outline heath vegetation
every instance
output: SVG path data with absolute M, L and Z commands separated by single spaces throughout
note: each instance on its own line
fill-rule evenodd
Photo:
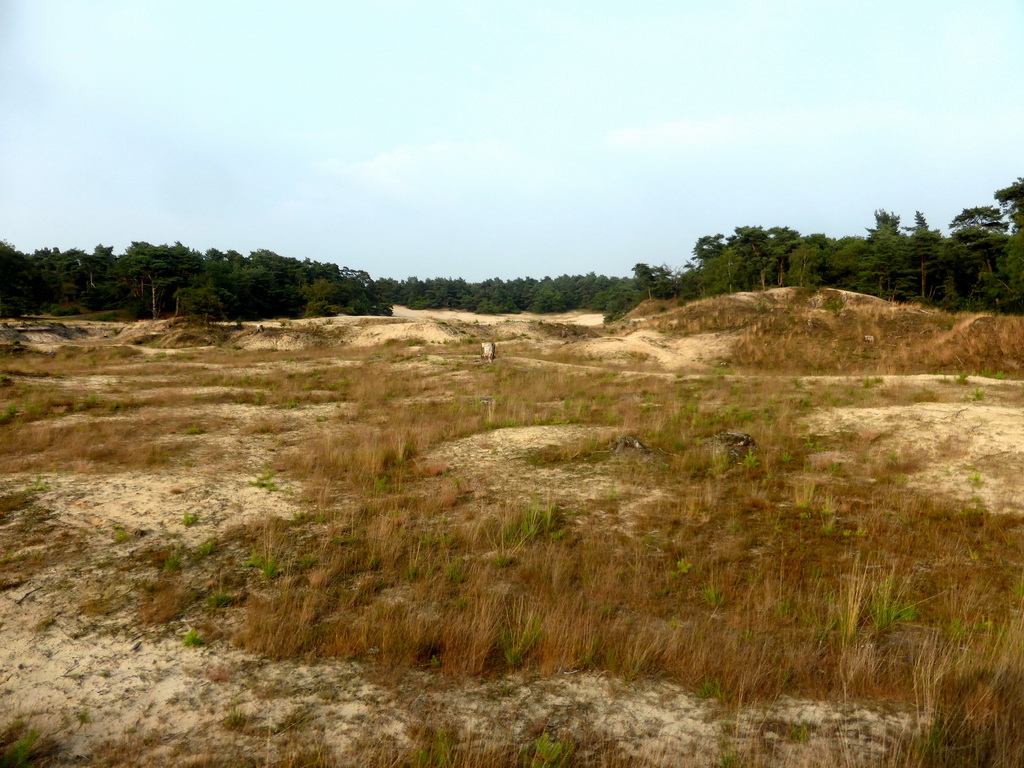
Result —
M 848 295 L 768 293 L 758 303 L 726 297 L 684 307 L 645 305 L 630 326 L 599 338 L 527 337 L 499 347 L 499 359 L 487 364 L 470 344 L 355 347 L 340 342 L 289 350 L 214 347 L 170 355 L 117 346 L 61 346 L 52 357 L 31 352 L 3 358 L 0 397 L 0 542 L 4 632 L 31 631 L 41 644 L 59 631 L 82 643 L 106 636 L 157 646 L 181 659 L 210 659 L 202 687 L 217 712 L 188 756 L 194 765 L 229 765 L 245 744 L 270 744 L 267 765 L 490 766 L 677 765 L 673 747 L 633 749 L 613 727 L 552 707 L 491 737 L 486 714 L 472 724 L 463 704 L 482 712 L 569 680 L 606 680 L 625 699 L 663 685 L 709 713 L 690 758 L 716 765 L 1012 766 L 1024 763 L 1024 524 L 1010 466 L 1022 453 L 975 450 L 1024 404 L 1011 342 L 1021 332 L 1018 319 L 943 314 L 890 305 L 856 306 Z M 336 735 L 320 713 L 339 689 L 317 688 L 321 701 L 269 692 L 271 668 L 352 674 L 375 692 L 448 691 L 449 704 L 414 708 L 382 738 Z M 8 677 L 5 707 L 25 710 L 5 725 L 3 764 L 47 764 L 63 742 L 90 734 L 88 723 L 63 724 L 39 676 Z M 596 357 L 594 341 L 612 343 L 643 330 L 676 342 L 724 334 L 729 353 L 667 369 L 660 358 Z M 156 755 L 153 726 L 109 740 L 74 742 L 97 765 L 145 763 Z M 245 665 L 260 701 L 289 701 L 275 721 L 225 694 Z M 923 408 L 968 431 L 947 433 L 915 420 Z M 802 721 L 786 702 L 821 711 L 866 714 Z M 724 449 L 722 433 L 748 435 L 743 451 Z

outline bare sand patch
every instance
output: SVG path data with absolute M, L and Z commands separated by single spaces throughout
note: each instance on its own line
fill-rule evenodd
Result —
M 394 322 L 363 325 L 347 340 L 354 346 L 376 346 L 396 342 L 416 342 L 424 344 L 441 344 L 459 342 L 467 335 L 460 330 L 447 324 L 428 321 L 396 321 Z
M 905 306 L 898 305 L 876 296 L 840 289 L 829 288 L 820 290 L 811 299 L 811 305 L 815 307 L 824 307 L 826 302 L 838 300 L 842 302 L 843 306 L 858 307 L 872 307 L 879 308 L 888 307 L 898 311 L 907 310 Z
M 349 331 L 348 327 L 330 328 L 317 324 L 293 325 L 289 322 L 286 327 L 267 328 L 264 332 L 246 331 L 233 337 L 232 343 L 242 349 L 257 351 L 291 351 L 342 343 L 346 338 Z
M 901 406 L 862 408 L 835 408 L 815 414 L 810 421 L 811 430 L 852 432 L 872 435 L 874 439 L 896 451 L 909 451 L 919 454 L 923 459 L 921 468 L 910 475 L 909 482 L 920 488 L 944 493 L 964 503 L 977 499 L 993 512 L 1024 513 L 1024 489 L 1019 481 L 1024 467 L 1024 412 L 1019 408 L 973 402 L 969 403 L 924 403 Z
M 417 310 L 395 305 L 392 316 L 417 320 L 429 320 L 449 322 L 459 322 L 471 324 L 491 325 L 509 322 L 543 322 L 572 324 L 584 326 L 599 326 L 603 324 L 603 316 L 599 313 L 579 311 L 555 314 L 544 314 L 524 313 L 491 315 L 452 310 Z
M 635 511 L 666 497 L 660 489 L 637 484 L 621 471 L 623 463 L 659 461 L 657 457 L 641 453 L 620 456 L 605 447 L 617 433 L 606 428 L 577 425 L 551 425 L 495 429 L 448 443 L 432 451 L 427 461 L 447 468 L 463 487 L 485 502 L 508 506 L 525 506 L 533 504 L 550 504 L 585 513 L 576 523 L 584 526 L 600 521 L 618 528 L 631 528 Z M 614 508 L 614 514 L 609 514 L 608 507 Z
M 50 487 L 38 495 L 37 503 L 49 510 L 56 522 L 70 527 L 111 532 L 118 526 L 130 531 L 172 534 L 183 542 L 194 544 L 239 523 L 272 515 L 291 517 L 301 508 L 293 493 L 269 491 L 253 484 L 257 478 L 234 477 L 225 479 L 214 470 L 200 470 L 186 478 L 179 473 L 130 472 L 104 476 L 100 479 L 83 475 L 43 475 L 38 477 Z M 186 525 L 183 521 L 187 514 L 196 515 L 196 521 Z M 27 486 L 32 482 L 25 476 L 21 482 Z M 281 480 L 280 484 L 283 492 L 289 485 Z
M 725 719 L 717 702 L 697 698 L 671 682 L 641 681 L 627 685 L 589 672 L 547 680 L 505 679 L 491 681 L 451 680 L 438 687 L 428 675 L 411 675 L 395 688 L 368 682 L 359 663 L 330 661 L 265 663 L 224 646 L 186 649 L 178 638 L 141 637 L 117 632 L 75 640 L 72 635 L 81 628 L 59 617 L 26 649 L 14 651 L 8 643 L 0 648 L 1 667 L 19 666 L 18 713 L 31 713 L 34 724 L 48 733 L 62 733 L 66 755 L 90 756 L 102 742 L 111 742 L 128 757 L 122 764 L 159 764 L 171 758 L 171 746 L 189 744 L 189 755 L 242 758 L 252 753 L 254 734 L 258 735 L 260 754 L 269 759 L 289 746 L 299 722 L 304 743 L 320 741 L 348 765 L 359 765 L 361 750 L 388 744 L 407 749 L 412 740 L 408 725 L 426 712 L 443 712 L 447 727 L 502 747 L 531 741 L 537 722 L 554 732 L 588 732 L 599 740 L 628 745 L 628 752 L 655 765 L 719 766 L 723 740 L 741 749 L 768 737 L 787 755 L 809 755 L 840 742 L 868 757 L 880 755 L 886 742 L 914 725 L 908 714 L 853 707 L 834 707 L 800 699 L 783 699 L 770 706 L 743 707 Z M 45 614 L 54 594 L 34 595 L 12 612 L 9 600 L 0 600 L 0 614 L 22 632 Z M 793 742 L 790 731 L 799 726 L 808 734 L 805 743 Z M 231 718 L 245 725 L 231 727 Z
M 511 427 L 482 432 L 444 445 L 436 450 L 436 456 L 450 462 L 454 467 L 470 465 L 475 466 L 496 464 L 508 460 L 522 460 L 532 452 L 540 448 L 563 445 L 572 441 L 599 436 L 603 431 L 594 427 L 575 425 L 551 425 L 545 426 Z
M 728 298 L 745 303 L 755 303 L 759 301 L 769 301 L 781 303 L 792 301 L 799 293 L 799 289 L 794 287 L 777 287 L 762 291 L 736 292 L 728 295 Z
M 706 372 L 728 355 L 734 334 L 722 333 L 708 333 L 689 336 L 670 336 L 650 330 L 639 330 L 623 336 L 593 339 L 574 344 L 571 348 L 573 352 L 598 360 L 616 360 L 635 363 L 652 362 L 667 370 L 683 372 Z

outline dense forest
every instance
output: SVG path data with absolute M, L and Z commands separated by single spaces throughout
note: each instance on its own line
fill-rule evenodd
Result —
M 636 263 L 631 277 L 605 277 L 596 274 L 472 282 L 457 278 L 371 279 L 367 273 L 332 264 L 289 258 L 263 249 L 244 256 L 235 251 L 194 251 L 179 243 L 156 246 L 136 241 L 119 256 L 110 247 L 96 246 L 93 251 L 44 249 L 25 255 L 0 240 L 0 315 L 47 314 L 68 315 L 89 311 L 116 311 L 140 318 L 178 314 L 209 319 L 249 319 L 347 314 L 390 314 L 393 303 L 417 309 L 458 309 L 480 313 L 555 312 L 584 309 L 602 312 L 607 320 L 618 318 L 645 298 L 686 299 L 782 286 L 843 288 L 900 301 L 916 301 L 952 310 L 964 309 L 1024 313 L 1024 177 L 993 194 L 997 204 L 965 209 L 948 224 L 949 235 L 931 227 L 920 211 L 908 226 L 894 213 L 878 209 L 866 235 L 835 238 L 822 234 L 803 235 L 788 227 L 737 226 L 731 235 L 711 234 L 697 239 L 690 261 L 680 268 Z
M 518 278 L 506 281 L 496 278 L 477 283 L 469 283 L 463 279 L 443 278 L 420 279 L 414 276 L 401 281 L 382 279 L 377 283 L 384 296 L 393 303 L 416 309 L 456 309 L 488 314 L 529 312 L 542 313 L 562 312 L 578 309 L 599 311 L 610 317 L 617 317 L 634 307 L 643 297 L 634 278 L 597 276 L 592 272 L 586 275 L 535 278 Z
M 281 256 L 268 250 L 257 250 L 245 256 L 235 251 L 207 250 L 204 255 L 181 244 L 155 246 L 144 242 L 134 242 L 120 255 L 113 254 L 113 247 L 97 246 L 90 253 L 79 249 L 42 249 L 26 256 L 0 240 L 0 317 L 40 313 L 68 315 L 91 311 L 117 311 L 135 318 L 156 318 L 173 313 L 210 320 L 362 314 L 391 315 L 391 308 L 367 273 L 332 264 Z

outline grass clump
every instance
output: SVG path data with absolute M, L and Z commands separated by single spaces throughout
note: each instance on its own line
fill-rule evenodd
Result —
M 184 637 L 182 642 L 185 647 L 194 648 L 200 647 L 204 645 L 205 641 L 197 631 L 193 629 L 188 631 Z
M 39 731 L 29 727 L 24 720 L 16 719 L 0 731 L 0 768 L 28 768 L 51 764 L 49 759 L 56 753 L 56 743 L 42 736 Z
M 916 606 L 905 601 L 900 590 L 896 586 L 894 577 L 890 576 L 877 585 L 869 601 L 867 613 L 875 627 L 881 631 L 886 631 L 903 622 L 912 621 L 918 617 L 918 611 Z
M 524 509 L 503 525 L 501 532 L 501 543 L 512 548 L 520 547 L 542 536 L 552 536 L 557 530 L 562 521 L 563 513 L 553 504 L 542 505 L 534 503 Z
M 265 466 L 263 473 L 254 481 L 252 481 L 251 485 L 272 492 L 280 490 L 280 488 L 274 480 L 277 472 Z
M 248 568 L 250 567 L 259 569 L 267 579 L 274 579 L 280 572 L 280 568 L 278 560 L 274 555 L 258 555 L 254 553 L 250 557 L 243 565 Z
M 178 571 L 182 568 L 183 558 L 183 552 L 179 549 L 175 549 L 166 556 L 163 561 L 163 570 L 167 572 L 173 572 Z

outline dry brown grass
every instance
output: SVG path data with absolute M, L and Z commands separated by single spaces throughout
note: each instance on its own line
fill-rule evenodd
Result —
M 114 469 L 139 468 L 154 468 L 166 465 L 186 447 L 182 440 L 167 437 L 167 424 L 157 419 L 147 424 L 141 420 L 119 420 L 76 422 L 65 425 L 57 423 L 39 423 L 7 427 L 0 448 L 0 458 L 4 461 L 7 471 L 20 472 L 47 472 L 72 470 L 78 472 L 90 471 L 96 468 Z
M 450 679 L 597 670 L 629 681 L 650 676 L 671 679 L 730 708 L 789 695 L 832 701 L 876 701 L 918 712 L 927 726 L 874 763 L 895 766 L 1019 765 L 1022 761 L 1021 706 L 1024 521 L 914 492 L 904 481 L 929 460 L 914 449 L 895 451 L 868 430 L 824 436 L 808 433 L 807 418 L 820 409 L 963 400 L 965 390 L 951 382 L 882 382 L 874 373 L 945 367 L 943 350 L 960 346 L 956 370 L 993 365 L 1016 325 L 996 323 L 984 347 L 956 341 L 989 326 L 891 309 L 804 310 L 806 317 L 749 304 L 735 311 L 725 301 L 705 315 L 663 313 L 681 332 L 745 327 L 734 362 L 752 375 L 675 378 L 506 359 L 484 366 L 457 348 L 427 359 L 391 349 L 384 358 L 363 351 L 307 350 L 300 354 L 211 351 L 130 367 L 143 383 L 127 417 L 110 410 L 108 400 L 50 386 L 48 379 L 65 365 L 100 375 L 125 370 L 121 355 L 92 351 L 92 369 L 70 353 L 26 366 L 0 397 L 25 407 L 0 425 L 0 456 L 7 471 L 102 471 L 179 467 L 190 455 L 188 403 L 198 411 L 215 402 L 243 402 L 259 412 L 238 434 L 280 447 L 272 467 L 303 493 L 309 513 L 239 527 L 205 560 L 165 574 L 153 563 L 141 567 L 151 588 L 138 591 L 135 616 L 144 625 L 205 621 L 204 637 L 224 636 L 247 651 L 275 659 L 331 656 L 361 660 L 386 682 L 413 670 L 433 671 Z M 599 498 L 539 486 L 533 495 L 474 492 L 460 466 L 431 456 L 435 449 L 461 437 L 512 427 L 559 424 L 592 426 L 595 435 L 527 451 L 523 466 L 599 480 L 614 491 Z M 512 765 L 520 752 L 452 733 L 451 762 L 415 762 L 438 744 L 438 723 L 425 723 L 412 748 L 377 745 L 365 755 L 365 765 Z M 766 741 L 731 764 L 766 765 L 859 764 L 839 740 L 797 753 L 780 752 Z M 0 531 L 10 552 L 16 535 L 31 537 L 30 498 L 0 498 Z M 579 740 L 576 765 L 642 765 L 654 762 Z M 710 438 L 722 431 L 748 431 L 757 441 L 757 451 L 735 461 L 714 450 Z M 855 378 L 798 379 L 777 375 L 783 357 L 796 372 L 856 371 Z M 611 451 L 614 435 L 633 435 L 653 450 L 648 454 Z M 230 612 L 209 608 L 215 595 L 230 595 Z M 327 416 L 306 406 L 344 404 Z M 231 427 L 211 419 L 207 432 Z
M 284 581 L 275 596 L 250 602 L 244 646 L 273 656 L 312 651 L 373 659 L 386 666 L 433 665 L 453 674 L 497 673 L 526 666 L 546 674 L 580 668 L 605 669 L 625 677 L 664 673 L 694 686 L 713 678 L 728 696 L 750 701 L 782 695 L 877 697 L 912 702 L 920 653 L 951 654 L 1014 616 L 1005 562 L 1020 562 L 1019 520 L 953 510 L 904 490 L 894 477 L 909 468 L 904 459 L 872 485 L 827 470 L 810 482 L 807 437 L 791 433 L 800 405 L 778 398 L 757 409 L 724 406 L 730 397 L 766 399 L 771 382 L 732 383 L 723 378 L 688 386 L 648 382 L 657 409 L 629 399 L 609 403 L 618 420 L 663 452 L 663 462 L 608 464 L 628 484 L 669 489 L 668 499 L 645 507 L 628 530 L 583 524 L 577 513 L 536 505 L 487 508 L 457 494 L 442 474 L 405 472 L 407 446 L 430 445 L 437 433 L 413 433 L 401 417 L 386 430 L 307 445 L 291 470 L 316 479 L 318 471 L 366 496 L 365 508 L 324 529 L 321 560 L 316 572 Z M 703 443 L 712 433 L 742 427 L 756 431 L 761 442 L 756 464 L 724 465 Z M 543 461 L 587 461 L 605 448 L 575 446 L 566 456 L 544 455 Z M 891 624 L 872 618 L 875 603 L 897 613 Z M 302 616 L 280 637 L 280 617 Z M 953 642 L 936 640 L 968 626 Z M 453 433 L 481 427 L 473 420 Z M 864 469 L 879 474 L 871 456 Z
M 582 526 L 557 510 L 548 522 L 523 523 L 539 510 L 507 507 L 487 511 L 454 497 L 450 514 L 432 504 L 445 478 L 432 472 L 404 475 L 399 491 L 376 488 L 365 510 L 328 534 L 342 544 L 308 580 L 294 579 L 275 598 L 249 604 L 244 646 L 273 656 L 314 651 L 363 658 L 385 667 L 435 666 L 449 675 L 494 674 L 525 667 L 546 675 L 574 669 L 605 669 L 626 679 L 664 674 L 697 688 L 712 680 L 725 701 L 769 700 L 783 694 L 846 699 L 874 698 L 940 707 L 956 703 L 943 693 L 950 675 L 978 665 L 977 655 L 1001 654 L 1003 667 L 1020 668 L 1012 651 L 1021 640 L 1008 563 L 1021 563 L 1020 520 L 959 511 L 905 491 L 896 480 L 917 459 L 866 457 L 860 470 L 874 478 L 871 484 L 828 470 L 816 473 L 804 457 L 829 447 L 795 431 L 804 405 L 781 395 L 774 380 L 733 383 L 724 378 L 680 385 L 651 381 L 642 386 L 649 398 L 613 399 L 590 415 L 621 424 L 664 452 L 665 462 L 618 467 L 636 481 L 671 489 L 670 499 L 645 508 L 630 532 Z M 747 428 L 759 435 L 758 461 L 747 466 L 722 464 L 702 443 L 717 430 Z M 354 445 L 344 480 L 395 468 L 375 456 L 401 457 L 397 450 L 364 454 Z M 562 453 L 544 453 L 542 462 L 583 461 L 605 448 L 576 445 Z M 291 625 L 284 640 L 278 635 L 284 617 L 302 616 L 307 626 Z M 392 446 L 410 443 L 400 419 Z M 844 395 L 862 401 L 873 393 L 859 386 Z M 836 392 L 819 391 L 811 399 L 835 400 Z
M 683 307 L 646 305 L 635 311 L 638 316 L 654 315 L 640 324 L 670 333 L 690 335 L 700 333 L 731 331 L 738 334 L 730 360 L 740 371 L 751 372 L 770 370 L 782 373 L 875 374 L 980 372 L 1019 374 L 1024 370 L 1024 357 L 1019 352 L 1019 340 L 1024 332 L 1024 318 L 966 313 L 953 314 L 912 305 L 860 302 L 828 289 L 815 294 L 800 290 L 784 301 L 767 296 L 758 300 L 741 301 L 728 296 L 694 302 Z
M 189 600 L 189 590 L 178 573 L 170 576 L 161 576 L 155 584 L 146 585 L 143 598 L 140 606 L 140 617 L 143 623 L 153 625 L 165 624 L 180 615 L 185 608 Z

